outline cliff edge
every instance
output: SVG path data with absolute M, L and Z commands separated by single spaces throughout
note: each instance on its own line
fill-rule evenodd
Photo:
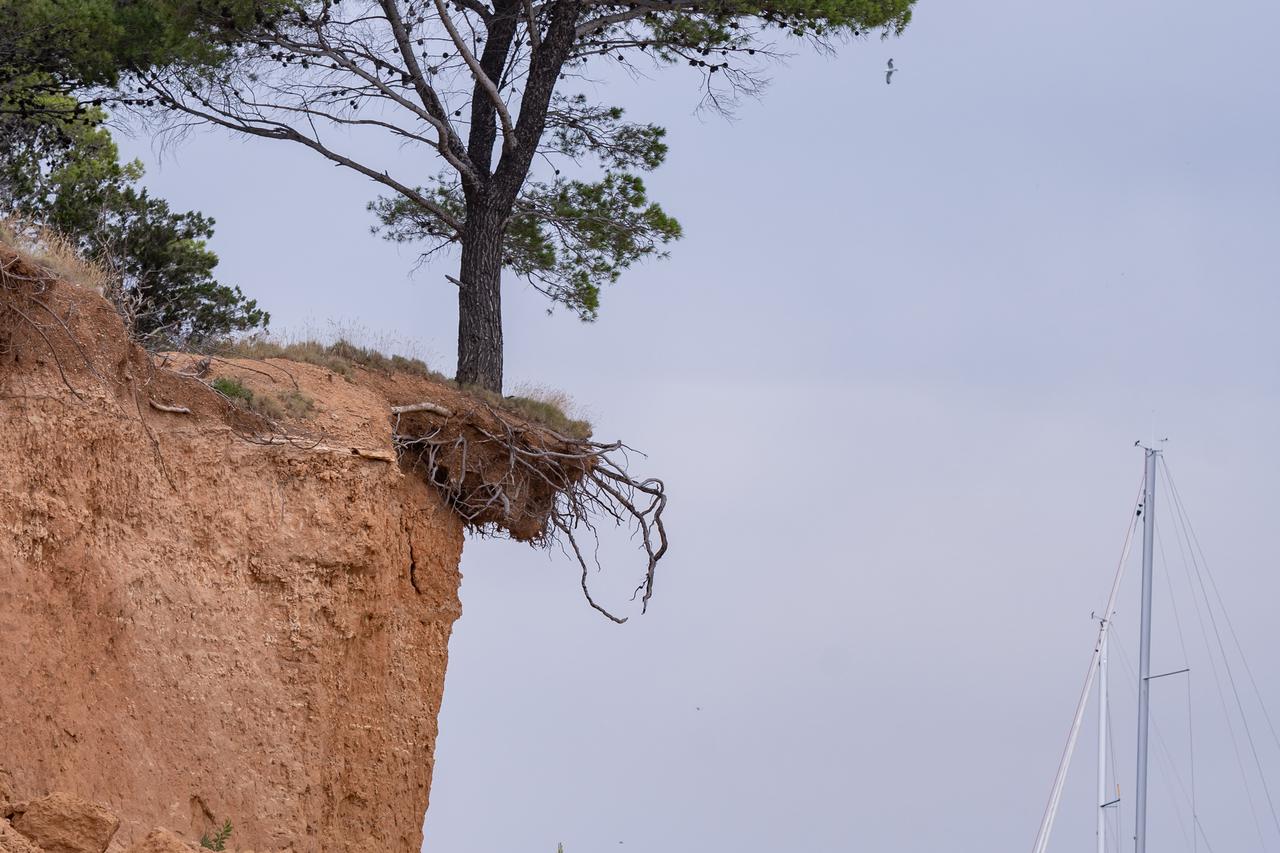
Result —
M 464 405 L 457 390 L 422 377 L 391 374 L 340 376 L 317 365 L 281 361 L 246 362 L 153 357 L 130 342 L 115 310 L 97 293 L 56 280 L 22 256 L 0 245 L 0 690 L 0 767 L 23 798 L 62 792 L 99 804 L 121 820 L 108 849 L 127 850 L 160 826 L 191 841 L 231 820 L 236 828 L 228 850 L 418 851 L 429 790 L 451 626 L 460 614 L 458 569 L 465 523 L 442 484 L 420 475 L 396 454 L 391 407 L 434 399 L 447 414 Z M 222 374 L 251 389 L 308 401 L 284 427 L 244 407 L 209 387 Z

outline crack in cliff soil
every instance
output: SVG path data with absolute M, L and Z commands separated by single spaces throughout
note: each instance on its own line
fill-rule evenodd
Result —
M 410 536 L 408 546 L 410 560 L 409 565 L 409 578 L 411 585 L 417 594 L 423 594 L 419 586 L 417 576 L 417 566 L 411 534 Z

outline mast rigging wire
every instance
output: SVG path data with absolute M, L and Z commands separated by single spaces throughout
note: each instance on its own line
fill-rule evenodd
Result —
M 1207 574 L 1218 598 L 1218 603 L 1230 631 L 1234 634 L 1226 608 L 1200 548 L 1201 561 L 1197 561 L 1193 550 L 1191 562 L 1206 605 L 1210 622 L 1233 696 L 1276 831 L 1280 835 L 1280 816 L 1277 812 L 1239 692 L 1208 592 L 1205 586 L 1203 575 Z M 1183 535 L 1194 534 L 1174 482 L 1170 477 L 1168 490 L 1176 510 L 1175 516 L 1182 526 Z M 1251 672 L 1241 646 L 1236 638 L 1237 651 L 1247 671 Z M 1255 692 L 1270 726 L 1270 717 L 1254 683 Z M 1187 537 L 1188 547 L 1194 541 L 1198 549 L 1198 538 Z M 1164 466 L 1166 475 L 1171 477 L 1166 462 Z M 1200 568 L 1203 561 L 1203 574 Z M 1276 732 L 1272 726 L 1273 737 Z
M 1165 581 L 1182 654 L 1183 666 L 1187 668 L 1184 681 L 1186 698 L 1187 730 L 1189 770 L 1189 796 L 1193 826 L 1199 823 L 1196 798 L 1196 781 L 1192 707 L 1192 678 L 1191 663 L 1174 588 L 1170 566 L 1159 525 L 1155 527 L 1156 541 L 1160 556 L 1162 575 Z M 1198 834 L 1192 829 L 1192 853 L 1198 853 Z
M 1280 738 L 1266 704 L 1263 700 L 1251 667 L 1230 616 L 1198 539 L 1174 482 L 1166 464 L 1166 474 L 1169 478 L 1167 482 L 1175 503 L 1186 523 L 1186 527 L 1189 534 L 1189 545 L 1193 545 L 1200 556 L 1200 562 L 1205 566 L 1205 570 L 1227 625 L 1229 633 L 1240 657 L 1250 682 L 1276 745 L 1280 749 Z
M 1165 777 L 1161 779 L 1170 796 L 1181 834 L 1188 846 L 1193 846 L 1195 814 L 1193 814 L 1193 830 L 1189 836 L 1183 817 L 1183 808 L 1177 796 L 1180 792 L 1183 799 L 1190 800 L 1187 786 L 1178 770 L 1174 757 L 1157 719 L 1153 716 L 1150 721 L 1152 732 L 1160 749 L 1156 754 L 1176 784 L 1176 789 Z M 1119 659 L 1129 678 L 1126 682 L 1128 689 L 1127 693 L 1130 698 L 1135 698 L 1135 685 L 1137 681 L 1137 674 L 1122 643 L 1117 635 L 1113 641 L 1119 655 Z

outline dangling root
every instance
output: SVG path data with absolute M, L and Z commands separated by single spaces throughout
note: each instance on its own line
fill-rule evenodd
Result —
M 629 453 L 636 452 L 619 442 L 608 444 L 570 438 L 477 401 L 473 410 L 456 414 L 429 403 L 394 407 L 394 443 L 403 465 L 420 470 L 472 529 L 486 535 L 505 535 L 543 547 L 564 541 L 582 569 L 582 588 L 589 605 L 616 623 L 627 621 L 598 604 L 591 594 L 587 580 L 591 564 L 601 569 L 593 547 L 591 559 L 586 558 L 579 538 L 584 530 L 598 540 L 597 526 L 602 519 L 637 532 L 646 561 L 643 578 L 631 598 L 639 597 L 643 613 L 652 595 L 657 564 L 668 548 L 662 516 L 667 499 L 661 479 L 634 479 L 628 472 Z

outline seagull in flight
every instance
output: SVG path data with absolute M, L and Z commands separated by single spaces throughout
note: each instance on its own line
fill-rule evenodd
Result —
M 892 58 L 890 58 L 887 64 L 887 68 L 885 77 L 887 85 L 891 84 L 891 79 L 896 70 L 894 66 L 894 62 Z

